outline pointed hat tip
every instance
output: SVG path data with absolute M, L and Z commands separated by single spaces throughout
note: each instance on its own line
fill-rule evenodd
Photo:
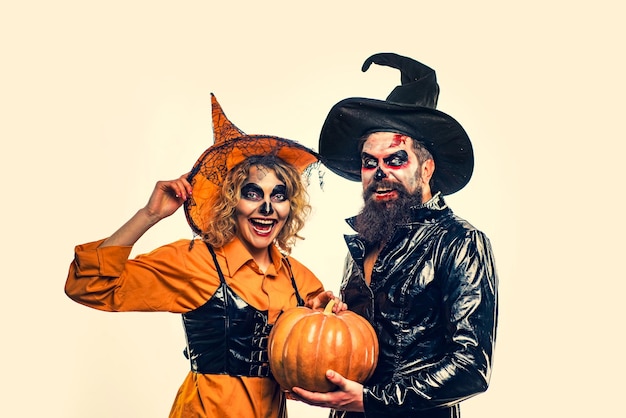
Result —
M 238 128 L 230 121 L 229 121 L 217 99 L 213 93 L 211 93 L 212 116 L 214 139 L 214 144 L 220 144 L 232 139 L 243 136 L 246 134 Z

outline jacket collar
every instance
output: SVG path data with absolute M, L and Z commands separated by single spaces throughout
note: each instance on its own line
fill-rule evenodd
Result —
M 444 213 L 445 213 L 448 207 L 444 199 L 442 194 L 438 191 L 431 199 L 419 206 L 412 208 L 412 221 L 415 222 L 433 221 Z

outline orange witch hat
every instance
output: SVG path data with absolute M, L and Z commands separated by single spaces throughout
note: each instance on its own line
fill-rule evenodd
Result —
M 201 236 L 206 233 L 206 214 L 211 210 L 215 196 L 220 192 L 226 174 L 234 167 L 249 157 L 258 156 L 275 156 L 289 164 L 293 165 L 300 173 L 304 173 L 307 168 L 318 161 L 318 156 L 316 152 L 292 140 L 268 135 L 247 135 L 228 120 L 215 96 L 211 93 L 212 115 L 214 144 L 205 151 L 196 162 L 188 177 L 194 193 L 184 204 L 185 215 L 190 226 L 195 234 Z

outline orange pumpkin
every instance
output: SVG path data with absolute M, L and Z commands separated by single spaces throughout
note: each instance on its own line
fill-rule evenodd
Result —
M 326 370 L 331 369 L 351 380 L 363 383 L 372 375 L 378 360 L 378 341 L 373 328 L 363 317 L 351 311 L 342 311 L 336 314 L 331 311 L 335 301 L 331 301 L 324 310 L 315 310 L 304 307 L 298 307 L 287 310 L 279 317 L 269 336 L 268 349 L 270 368 L 274 377 L 283 389 L 289 391 L 295 386 L 316 392 L 328 392 L 337 388 L 325 376 Z

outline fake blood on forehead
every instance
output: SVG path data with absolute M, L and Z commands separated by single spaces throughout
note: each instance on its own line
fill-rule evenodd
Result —
M 400 134 L 394 134 L 393 138 L 389 146 L 390 148 L 399 146 L 401 144 L 405 144 L 407 136 Z

